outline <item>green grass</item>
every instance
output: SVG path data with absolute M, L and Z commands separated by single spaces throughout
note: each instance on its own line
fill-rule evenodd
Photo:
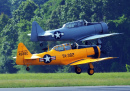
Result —
M 91 76 L 86 73 L 82 73 L 78 75 L 79 74 L 71 73 L 34 73 L 18 74 L 0 74 L 0 88 L 9 88 L 26 87 L 51 87 L 68 86 L 103 86 L 122 85 L 130 85 L 130 73 L 126 72 L 121 72 L 123 73 L 95 73 L 95 74 Z

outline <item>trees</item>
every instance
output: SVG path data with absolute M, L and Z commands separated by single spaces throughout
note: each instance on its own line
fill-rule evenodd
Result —
M 34 12 L 38 7 L 38 5 L 37 5 L 32 1 L 29 0 L 22 2 L 22 4 L 20 4 L 19 8 L 13 12 L 13 18 L 14 18 L 16 22 L 18 22 L 22 19 L 24 19 L 30 21 L 33 16 L 35 15 Z
M 11 12 L 10 8 L 11 6 L 11 2 L 8 0 L 0 0 L 0 14 L 3 13 L 9 16 L 11 16 Z
M 9 19 L 8 16 L 3 13 L 1 13 L 0 18 L 0 33 L 2 30 L 8 22 Z

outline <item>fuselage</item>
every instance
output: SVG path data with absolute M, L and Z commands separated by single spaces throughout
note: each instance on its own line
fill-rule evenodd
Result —
M 80 25 L 77 23 L 80 23 L 80 21 L 75 21 L 77 22 L 73 22 L 65 24 L 62 28 L 57 29 L 53 30 L 45 31 L 45 33 L 50 33 L 53 35 L 47 36 L 40 36 L 36 37 L 38 38 L 38 41 L 62 41 L 69 40 L 78 41 L 84 38 L 98 34 L 101 34 L 108 33 L 108 29 L 107 24 L 103 22 L 95 23 L 88 23 Z
M 34 65 L 68 65 L 76 61 L 78 61 L 78 59 L 90 58 L 90 57 L 93 58 L 99 58 L 100 56 L 100 48 L 97 46 L 90 47 L 86 46 L 79 46 L 79 48 L 77 49 L 73 49 L 69 47 L 67 47 L 71 49 L 67 49 L 67 48 L 64 44 L 63 47 L 64 47 L 63 50 L 61 44 L 60 46 L 56 46 L 50 51 L 38 54 L 32 54 L 32 57 L 38 56 L 40 58 L 34 59 L 24 59 L 22 64 L 18 64 L 21 65 L 29 65 L 27 66 Z

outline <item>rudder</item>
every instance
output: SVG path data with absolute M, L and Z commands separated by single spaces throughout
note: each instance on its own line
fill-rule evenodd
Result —
M 32 55 L 29 51 L 25 46 L 23 43 L 19 43 L 18 45 L 17 54 L 16 60 L 16 64 L 20 65 L 24 65 L 24 57 L 27 56 L 31 56 Z

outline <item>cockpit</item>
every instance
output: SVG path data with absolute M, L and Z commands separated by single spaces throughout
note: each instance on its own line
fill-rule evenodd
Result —
M 66 28 L 64 27 L 68 28 L 71 28 L 83 26 L 86 26 L 88 22 L 85 20 L 77 20 L 79 21 L 69 22 L 65 24 L 64 24 L 62 28 Z
M 68 43 L 64 43 L 66 44 L 57 45 L 52 48 L 53 50 L 60 51 L 71 50 L 72 49 L 70 44 Z

